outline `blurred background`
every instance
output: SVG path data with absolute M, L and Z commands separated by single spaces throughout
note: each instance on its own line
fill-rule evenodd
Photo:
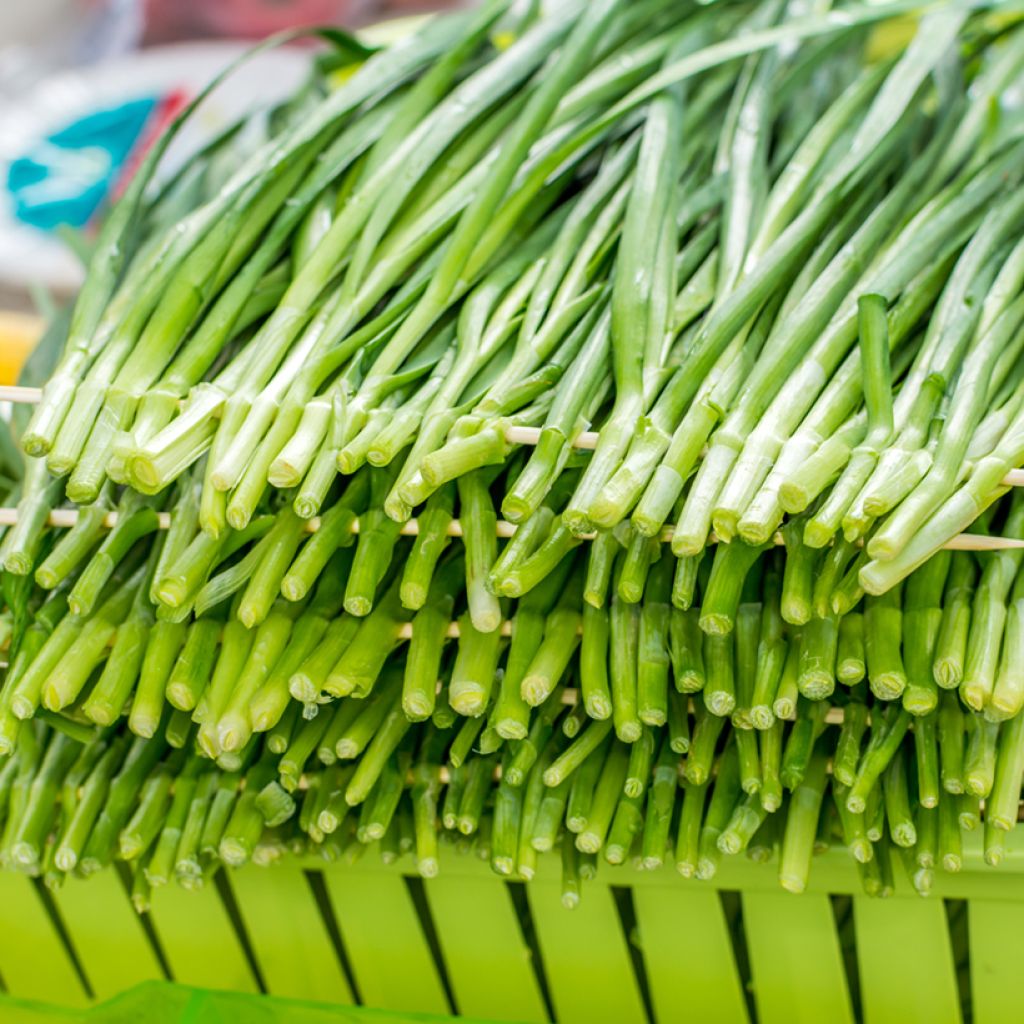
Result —
M 0 362 L 17 361 L 18 353 L 36 340 L 47 305 L 64 299 L 77 289 L 98 215 L 118 193 L 152 140 L 210 78 L 257 40 L 287 28 L 331 24 L 387 36 L 405 18 L 461 5 L 455 0 L 0 0 Z M 187 125 L 163 162 L 168 174 L 253 105 L 270 105 L 297 87 L 309 74 L 312 42 L 304 41 L 263 53 L 241 67 Z

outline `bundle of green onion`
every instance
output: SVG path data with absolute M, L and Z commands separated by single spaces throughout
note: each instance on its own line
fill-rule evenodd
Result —
M 802 889 L 814 845 L 842 834 L 874 890 L 891 885 L 890 845 L 909 852 L 915 886 L 926 890 L 934 863 L 956 867 L 961 829 L 984 818 L 987 859 L 996 863 L 1015 818 L 1024 767 L 1024 500 L 1004 496 L 1024 450 L 1024 122 L 1015 101 L 1024 82 L 1024 22 L 1010 12 L 936 3 L 907 33 L 902 0 L 809 11 L 801 0 L 700 4 L 613 0 L 519 6 L 493 0 L 373 53 L 342 37 L 340 83 L 319 75 L 286 106 L 231 129 L 173 181 L 153 188 L 159 146 L 104 224 L 57 362 L 25 431 L 16 520 L 0 541 L 7 664 L 0 696 L 2 859 L 52 880 L 123 857 L 139 865 L 138 890 L 172 877 L 196 885 L 216 867 L 308 847 L 351 857 L 378 839 L 387 858 L 412 848 L 421 873 L 436 871 L 439 835 L 475 836 L 498 871 L 529 878 L 536 853 L 562 842 L 568 899 L 597 856 L 659 866 L 671 844 L 682 871 L 709 877 L 720 854 L 780 847 L 782 884 Z M 1008 547 L 978 555 L 946 548 L 970 524 Z
M 863 598 L 856 585 L 857 546 L 844 541 L 823 552 L 805 545 L 797 522 L 778 549 L 719 544 L 680 573 L 669 546 L 640 536 L 567 546 L 535 580 L 532 557 L 507 573 L 501 553 L 476 591 L 466 581 L 475 533 L 449 543 L 450 509 L 439 504 L 416 537 L 404 537 L 371 499 L 387 485 L 384 470 L 362 470 L 312 534 L 288 505 L 267 519 L 249 553 L 218 547 L 193 575 L 187 549 L 167 563 L 174 529 L 135 536 L 129 507 L 91 553 L 60 574 L 61 554 L 77 545 L 75 532 L 43 531 L 35 579 L 6 575 L 8 595 L 23 598 L 3 616 L 14 654 L 0 696 L 0 795 L 7 812 L 4 863 L 59 879 L 106 865 L 116 851 L 146 868 L 138 885 L 172 877 L 195 885 L 216 866 L 311 849 L 331 858 L 379 839 L 389 859 L 405 830 L 423 874 L 437 871 L 439 832 L 491 830 L 482 846 L 498 872 L 530 877 L 536 854 L 563 840 L 570 891 L 578 853 L 657 867 L 671 838 L 681 870 L 709 877 L 718 854 L 741 851 L 757 829 L 782 841 L 781 883 L 803 888 L 812 845 L 838 828 L 860 864 L 868 864 L 880 835 L 916 852 L 915 884 L 927 889 L 937 841 L 947 868 L 958 863 L 959 825 L 984 814 L 986 857 L 996 864 L 1016 819 L 1024 765 L 1023 548 L 987 553 L 941 552 L 885 596 Z M 999 529 L 1013 536 L 1024 533 L 1024 500 L 1013 500 Z M 829 769 L 839 813 L 817 825 Z M 885 853 L 865 869 L 868 888 L 886 877 Z M 476 620 L 494 610 L 496 628 L 480 628 Z
M 506 520 L 523 524 L 556 495 L 559 524 L 575 536 L 628 521 L 647 537 L 671 523 L 676 556 L 699 554 L 710 537 L 764 544 L 788 514 L 808 511 L 807 543 L 867 539 L 864 588 L 883 593 L 1000 495 L 1004 473 L 1024 459 L 1019 356 L 1024 341 L 1023 140 L 1011 100 L 1024 58 L 1024 31 L 1014 19 L 940 4 L 901 51 L 865 64 L 868 30 L 904 8 L 900 1 L 805 15 L 799 3 L 564 2 L 516 21 L 503 1 L 429 23 L 419 34 L 372 56 L 331 93 L 302 105 L 227 178 L 215 195 L 135 247 L 144 180 L 109 218 L 71 322 L 65 350 L 23 439 L 26 452 L 62 480 L 71 501 L 92 505 L 111 481 L 157 497 L 205 456 L 198 525 L 211 536 L 243 529 L 278 491 L 306 518 L 321 509 L 337 479 L 367 462 L 393 472 L 381 509 L 402 523 L 445 483 L 492 465 L 507 469 L 497 501 Z M 593 453 L 574 454 L 574 441 L 590 426 L 600 435 Z
M 234 757 L 211 761 L 191 746 L 190 728 L 166 713 L 158 737 L 132 739 L 117 729 L 85 738 L 63 724 L 24 723 L 16 752 L 0 770 L 0 864 L 40 876 L 55 888 L 72 872 L 85 877 L 121 859 L 133 866 L 135 904 L 145 910 L 150 887 L 176 881 L 187 888 L 201 886 L 220 865 L 268 864 L 283 856 L 354 860 L 372 843 L 387 864 L 411 853 L 416 871 L 429 878 L 438 872 L 441 843 L 473 848 L 500 875 L 532 879 L 539 854 L 561 847 L 563 900 L 572 907 L 580 898 L 580 880 L 593 876 L 599 861 L 651 870 L 673 863 L 686 878 L 712 879 L 724 856 L 740 854 L 777 863 L 779 882 L 788 891 L 801 892 L 808 885 L 813 853 L 833 845 L 849 849 L 869 896 L 893 892 L 892 854 L 900 853 L 916 891 L 927 896 L 937 867 L 953 872 L 963 867 L 963 833 L 983 827 L 985 860 L 999 864 L 1017 817 L 1024 748 L 1024 716 L 1002 725 L 961 709 L 954 695 L 946 694 L 939 712 L 914 719 L 896 704 L 868 703 L 853 689 L 840 729 L 826 728 L 825 703 L 807 704 L 791 726 L 780 720 L 759 733 L 713 715 L 698 702 L 692 730 L 685 704 L 665 730 L 646 727 L 632 745 L 617 740 L 608 721 L 594 721 L 556 699 L 543 706 L 526 739 L 503 745 L 473 720 L 439 712 L 414 734 L 396 699 L 401 682 L 395 676 L 372 699 L 335 706 L 309 720 L 296 714 Z

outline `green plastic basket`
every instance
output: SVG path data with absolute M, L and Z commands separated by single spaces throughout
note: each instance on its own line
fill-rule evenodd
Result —
M 444 1024 L 450 1017 L 325 1004 L 272 996 L 199 989 L 166 981 L 144 982 L 117 996 L 87 1007 L 63 1007 L 41 1002 L 0 995 L 0 1019 L 6 1024 L 138 1024 L 143 1021 L 147 1024 L 269 1024 Z M 468 1024 L 489 1024 L 481 1020 Z
M 328 1003 L 493 1020 L 595 1024 L 667 1024 L 671 1022 L 789 1024 L 989 1022 L 1019 1019 L 1018 979 L 1024 914 L 1024 855 L 1011 855 L 997 871 L 984 867 L 977 849 L 969 848 L 961 874 L 937 874 L 934 896 L 919 898 L 896 863 L 897 896 L 887 900 L 865 898 L 847 852 L 834 849 L 815 859 L 810 891 L 797 897 L 779 890 L 772 866 L 727 858 L 713 884 L 682 880 L 670 867 L 655 873 L 603 866 L 597 880 L 584 884 L 582 901 L 574 911 L 561 906 L 558 857 L 542 857 L 537 878 L 527 884 L 503 880 L 473 856 L 446 850 L 440 877 L 423 881 L 407 865 L 384 867 L 371 852 L 353 867 L 297 860 L 221 874 L 201 892 L 155 889 L 151 914 L 136 916 L 121 877 L 114 870 L 50 893 L 29 877 L 0 871 L 0 977 L 9 996 L 81 1006 L 109 998 L 147 979 L 168 979 L 189 985 Z M 227 1020 L 265 1019 L 244 1014 Z

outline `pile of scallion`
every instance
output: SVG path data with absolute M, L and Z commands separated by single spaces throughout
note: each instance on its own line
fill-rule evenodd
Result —
M 232 127 L 170 181 L 160 175 L 161 143 L 104 221 L 77 303 L 49 340 L 60 350 L 32 416 L 15 422 L 24 460 L 0 444 L 12 523 L 0 541 L 5 662 L 0 700 L 0 862 L 56 884 L 123 858 L 134 866 L 136 904 L 170 878 L 197 887 L 219 866 L 310 853 L 352 861 L 370 844 L 432 876 L 443 841 L 472 845 L 501 874 L 531 878 L 538 853 L 560 846 L 567 904 L 600 859 L 712 878 L 724 854 L 775 859 L 783 887 L 803 890 L 816 848 L 847 845 L 871 894 L 892 891 L 894 852 L 924 894 L 937 867 L 960 869 L 964 830 L 981 830 L 988 863 L 1000 861 L 1018 814 L 1024 759 L 1024 504 L 1006 475 L 1024 462 L 1024 17 L 984 5 L 913 3 L 570 1 L 523 5 L 491 0 L 374 52 L 337 33 L 317 75 L 289 103 Z M 1003 550 L 949 550 L 966 528 Z

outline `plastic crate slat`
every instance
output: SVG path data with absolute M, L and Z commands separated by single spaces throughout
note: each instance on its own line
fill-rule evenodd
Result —
M 596 1021 L 613 1021 L 618 1024 L 646 1024 L 647 1018 L 636 980 L 627 943 L 609 886 L 599 879 L 584 883 L 580 903 L 574 910 L 567 910 L 560 902 L 560 884 L 539 878 L 528 884 L 527 891 L 545 965 L 557 1021 L 561 1024 L 592 1024 Z
M 937 1024 L 960 1024 L 961 1014 L 955 967 L 944 904 L 941 900 L 907 896 L 885 900 L 857 897 L 854 901 L 854 916 L 865 1024 L 904 1024 L 908 1021 L 928 1021 Z M 897 883 L 907 884 L 904 878 L 898 878 Z
M 749 1019 L 727 924 L 717 892 L 708 888 L 691 886 L 680 880 L 674 886 L 662 888 L 636 888 L 633 893 L 642 949 L 656 1015 L 659 1022 L 677 1019 L 681 1007 L 685 1007 L 688 1019 L 706 1024 L 744 1024 Z
M 3 925 L 0 929 L 0 973 L 10 994 L 24 999 L 38 999 L 71 1006 L 86 1005 L 88 998 L 66 949 L 31 880 L 23 875 L 4 870 L 0 874 L 0 905 L 3 909 Z
M 970 947 L 970 965 L 972 986 L 974 1021 L 979 1024 L 1017 1019 L 1020 1009 L 1019 983 L 1021 966 L 1020 947 L 1021 936 L 1024 931 L 1024 905 L 1019 903 L 976 900 L 969 904 L 967 913 Z
M 212 880 L 200 889 L 186 892 L 174 884 L 155 888 L 152 893 L 152 921 L 168 961 L 174 980 L 199 987 L 255 992 L 258 987 L 223 903 Z
M 277 995 L 351 1005 L 355 1001 L 337 958 L 330 955 L 331 941 L 312 891 L 301 869 L 291 863 L 266 867 L 249 866 L 231 874 L 231 883 L 268 991 Z
M 742 893 L 743 917 L 753 979 L 754 998 L 761 1024 L 815 1024 L 826 1020 L 833 1024 L 853 1024 L 854 1016 L 832 908 L 827 896 L 804 894 L 800 896 L 778 893 Z
M 325 882 L 353 969 L 360 996 L 365 1005 L 389 1009 L 441 1014 L 450 1014 L 450 1008 L 417 913 L 404 879 L 397 872 L 356 870 L 340 866 L 325 871 Z
M 458 1006 L 461 1013 L 532 1024 L 545 1024 L 548 1018 L 530 961 L 530 951 L 524 940 L 507 887 L 493 876 L 476 879 L 445 878 L 443 874 L 426 882 L 425 887 Z
M 114 869 L 109 868 L 87 879 L 69 878 L 55 896 L 55 900 L 97 1000 L 106 999 L 135 984 L 164 977 L 158 960 L 126 892 Z

